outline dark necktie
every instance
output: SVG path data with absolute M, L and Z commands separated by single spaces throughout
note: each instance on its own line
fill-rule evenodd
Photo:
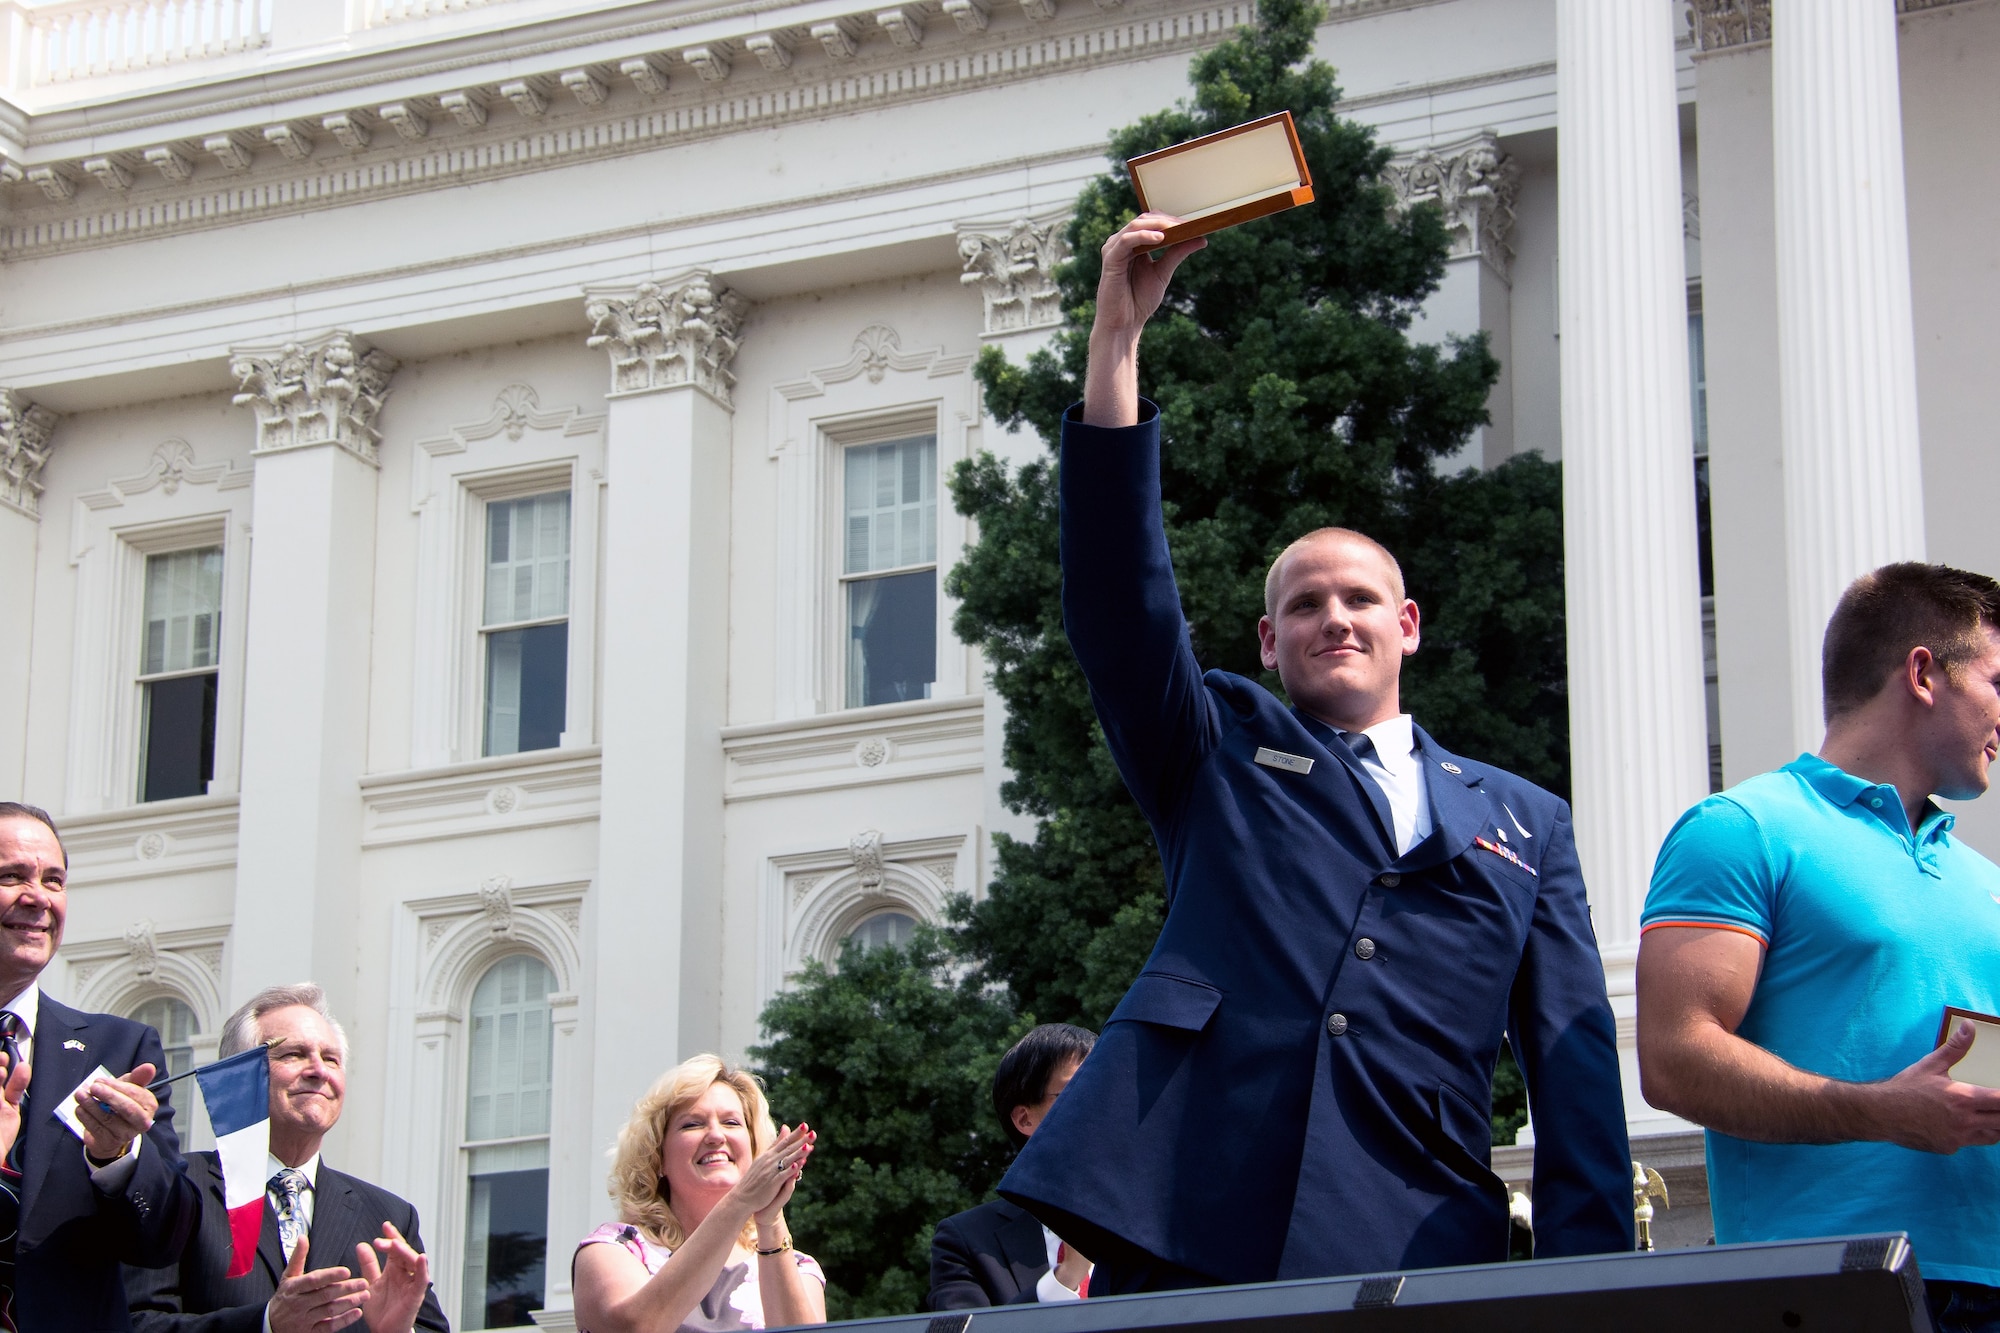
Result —
M 21 1042 L 29 1035 L 27 1026 L 13 1010 L 0 1010 L 0 1054 L 4 1054 L 6 1062 L 6 1077 L 11 1077 L 12 1071 L 25 1060 Z M 18 1170 L 25 1133 L 19 1133 L 5 1163 L 7 1167 Z M 23 1130 L 26 1124 L 23 1115 Z
M 1341 732 L 1341 736 L 1348 744 L 1356 759 L 1364 761 L 1376 754 L 1376 747 L 1371 737 L 1366 732 Z
M 15 1333 L 17 1326 L 13 1316 L 14 1275 L 18 1220 L 20 1211 L 19 1182 L 19 1164 L 24 1133 L 17 1133 L 15 1144 L 0 1171 L 0 1218 L 0 1268 L 0 1333 Z M 4 1054 L 8 1076 L 23 1059 L 22 1040 L 28 1036 L 27 1027 L 12 1010 L 0 1010 L 0 1054 Z

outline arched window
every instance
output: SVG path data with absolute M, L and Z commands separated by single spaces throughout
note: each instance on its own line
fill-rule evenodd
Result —
M 488 1329 L 532 1324 L 531 1312 L 542 1308 L 548 1235 L 549 1130 L 552 1083 L 551 972 L 540 960 L 525 955 L 505 958 L 488 969 L 475 988 L 471 1004 L 465 1153 L 468 1184 L 461 1329 Z
M 885 946 L 901 946 L 908 943 L 917 924 L 916 918 L 905 912 L 890 910 L 871 914 L 849 932 L 848 938 L 858 942 L 863 949 L 872 949 Z
M 142 1003 L 130 1016 L 135 1021 L 150 1025 L 159 1032 L 165 1049 L 167 1073 L 176 1077 L 194 1067 L 194 1051 L 192 1041 L 196 1026 L 194 1010 L 179 999 L 168 996 L 159 996 Z

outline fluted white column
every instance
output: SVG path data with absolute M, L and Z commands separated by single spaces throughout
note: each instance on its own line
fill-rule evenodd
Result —
M 1771 24 L 1780 370 L 1794 737 L 1798 749 L 1816 749 L 1823 733 L 1819 665 L 1823 628 L 1841 591 L 1851 579 L 1886 562 L 1924 557 L 1924 533 L 1895 12 L 1890 0 L 1778 0 Z
M 1641 911 L 1655 853 L 1673 821 L 1708 789 L 1689 393 L 1679 142 L 1671 8 L 1654 0 L 1558 0 L 1560 357 L 1573 806 L 1577 840 L 1612 991 L 1628 995 Z M 1628 1102 L 1637 1107 L 1637 1083 L 1628 1073 Z

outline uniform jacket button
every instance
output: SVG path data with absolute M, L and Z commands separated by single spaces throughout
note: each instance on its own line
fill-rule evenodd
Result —
M 1401 881 L 1401 875 L 1395 872 L 1387 872 L 1378 877 L 1378 882 L 1382 887 L 1393 888 L 1397 887 Z
M 1372 939 L 1364 937 L 1355 942 L 1354 951 L 1357 957 L 1363 961 L 1371 959 L 1375 955 L 1376 949 L 1375 943 Z
M 1336 1012 L 1330 1015 L 1326 1022 L 1327 1032 L 1334 1037 L 1339 1037 L 1344 1035 L 1348 1029 L 1348 1020 L 1344 1014 Z

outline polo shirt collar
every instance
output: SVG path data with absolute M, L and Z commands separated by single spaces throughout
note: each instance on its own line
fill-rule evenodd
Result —
M 1870 805 L 1870 809 L 1891 828 L 1896 828 L 1896 820 L 1905 818 L 1901 796 L 1892 783 L 1874 784 L 1841 769 L 1817 755 L 1808 752 L 1802 754 L 1785 768 L 1796 773 L 1832 804 L 1846 808 L 1865 798 L 1881 797 L 1881 805 Z M 1943 838 L 1955 825 L 1955 815 L 1940 808 L 1927 798 L 1916 841 L 1927 842 Z M 1906 826 L 1895 831 L 1908 834 Z

